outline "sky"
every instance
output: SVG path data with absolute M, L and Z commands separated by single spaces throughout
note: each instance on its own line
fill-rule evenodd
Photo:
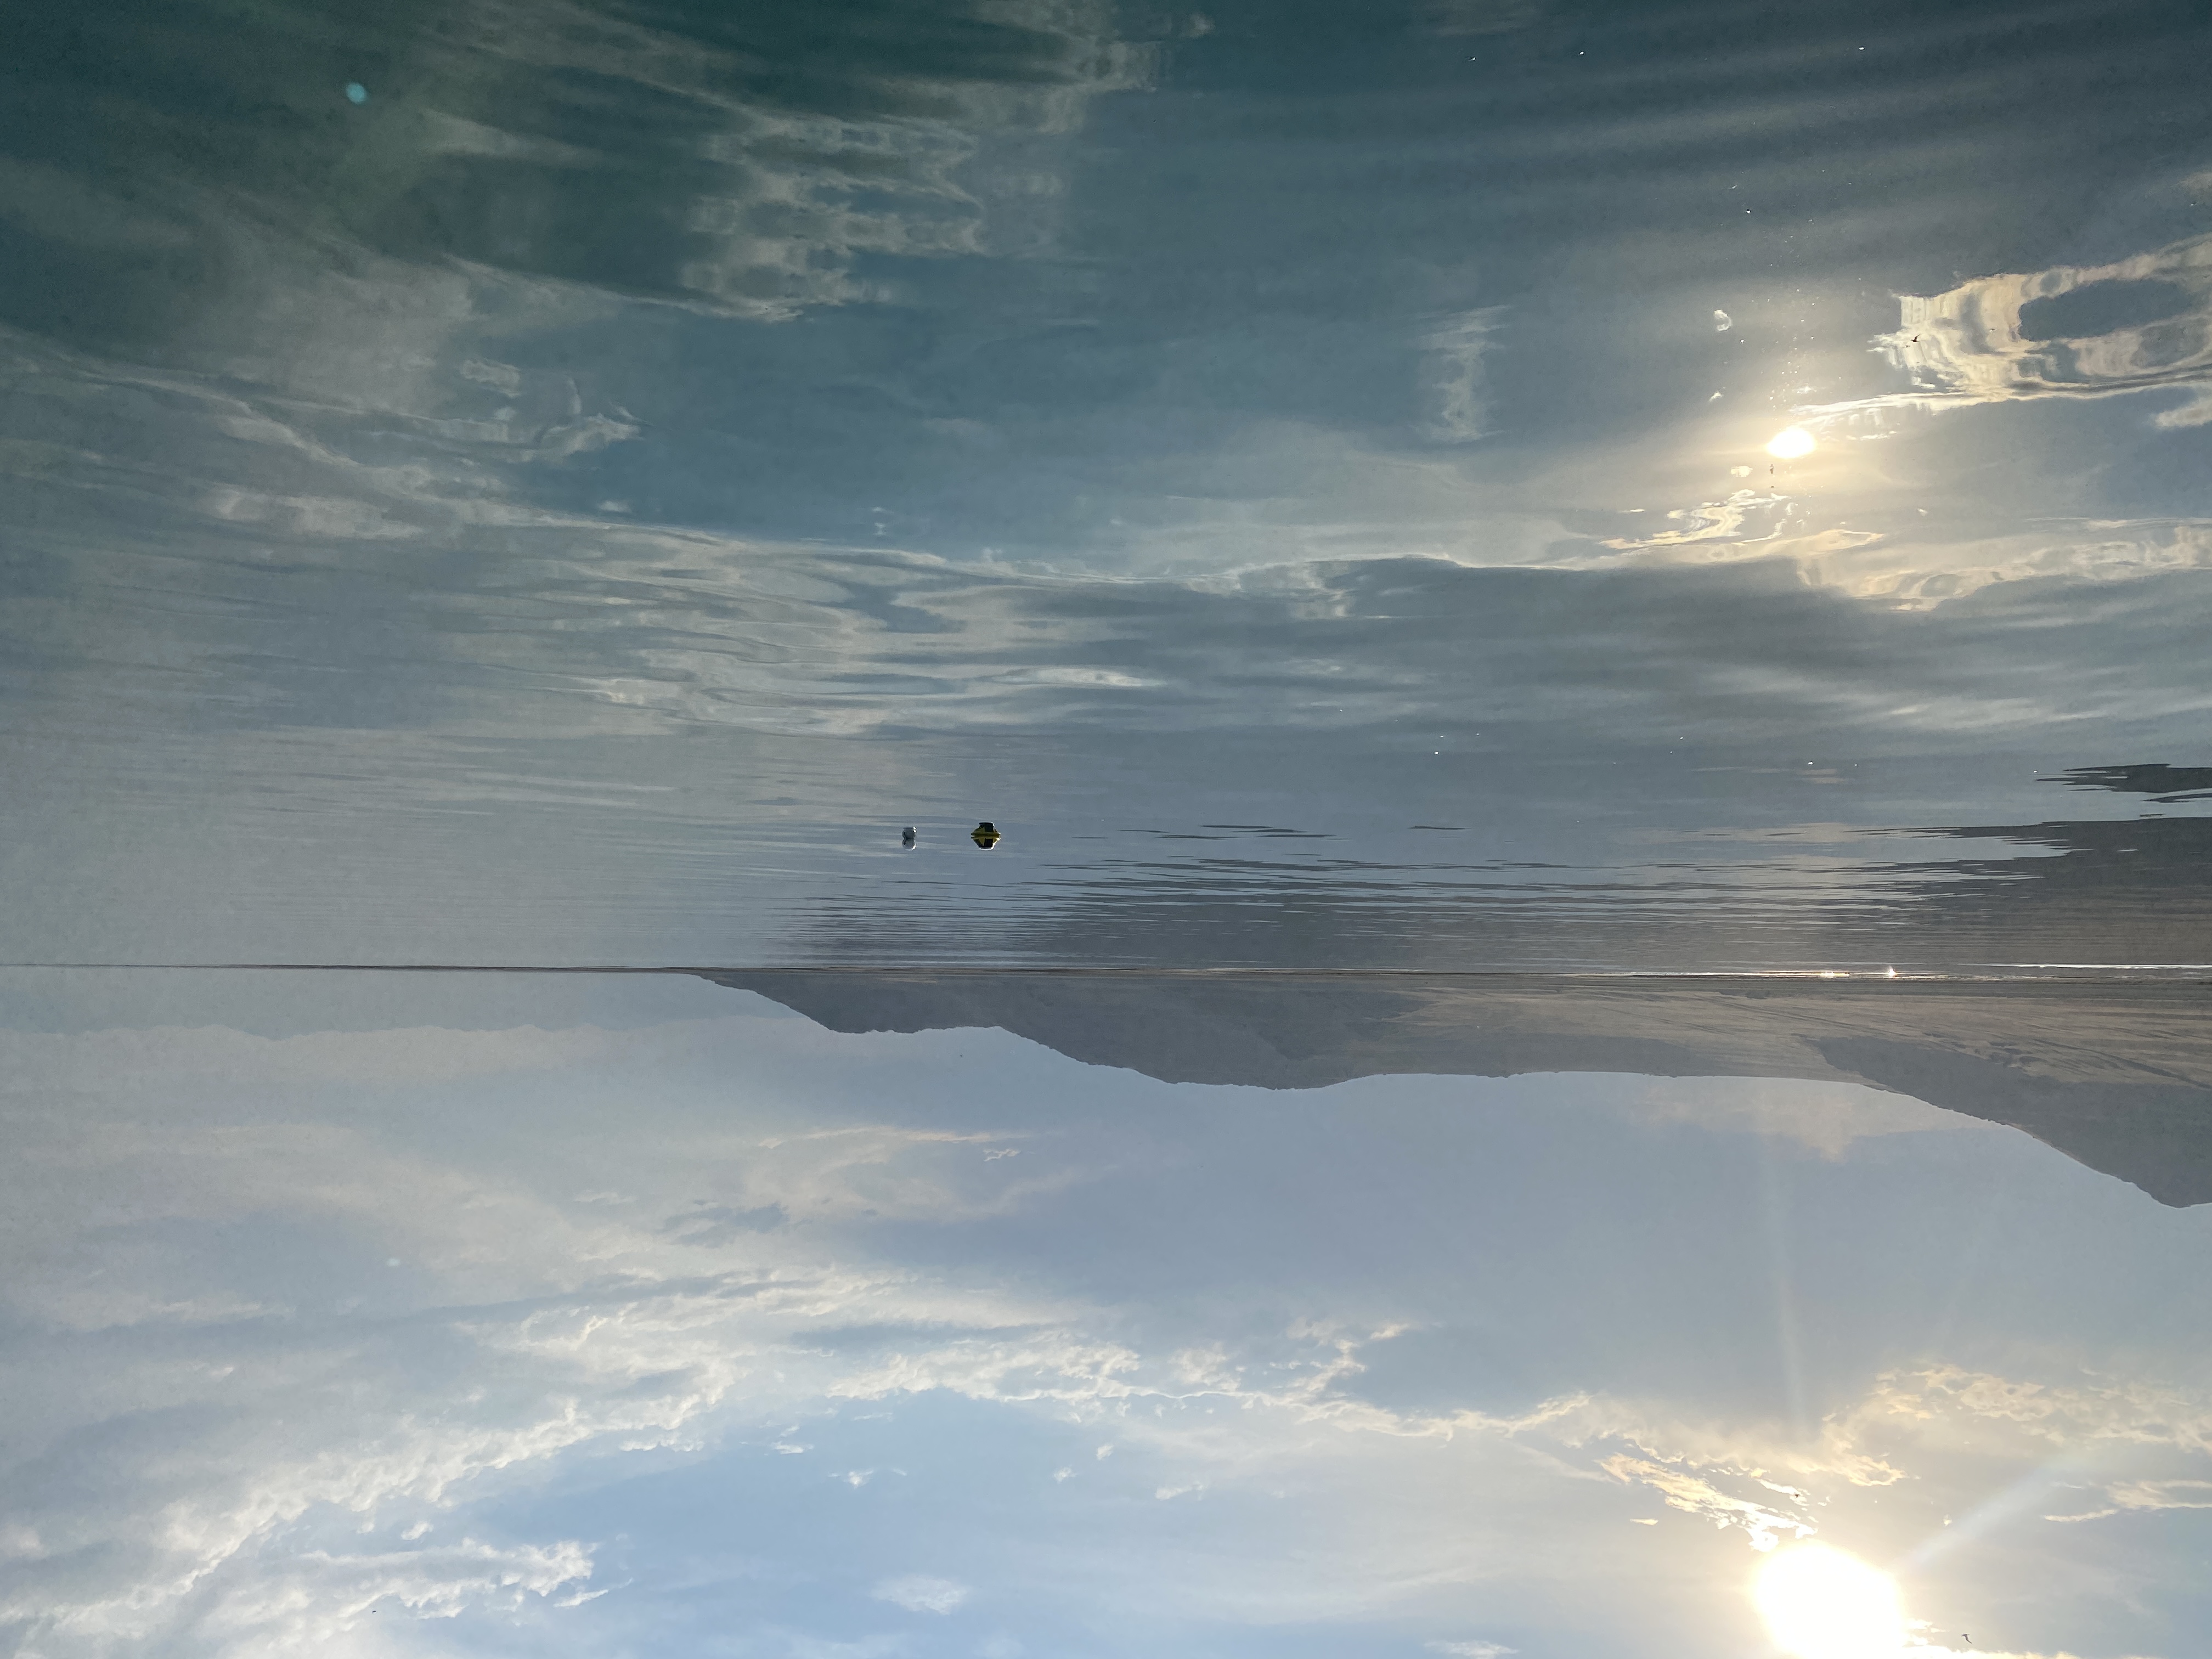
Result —
M 2203 1208 L 2173 1209 L 2014 1132 L 1850 1084 L 1596 1073 L 1368 1079 L 1309 1091 L 1160 1083 L 987 1030 L 844 1035 L 702 981 L 461 980 L 368 1005 L 306 975 L 208 983 L 115 975 L 9 983 L 7 1060 L 5 1618 L 21 1653 L 960 1655 L 1590 1653 L 1637 1659 L 1770 1651 L 1747 1590 L 1770 1553 L 1808 1537 L 1893 1571 L 1927 1651 L 2163 1656 L 2200 1652 L 2208 1460 Z

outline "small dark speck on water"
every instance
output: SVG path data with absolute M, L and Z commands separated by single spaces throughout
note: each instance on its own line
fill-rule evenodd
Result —
M 915 846 L 917 840 L 916 831 L 913 827 L 909 826 L 903 829 L 901 837 L 902 845 L 905 848 L 911 848 Z

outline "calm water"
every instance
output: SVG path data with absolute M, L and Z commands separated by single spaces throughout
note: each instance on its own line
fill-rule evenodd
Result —
M 2197 6 L 1259 6 L 1184 13 L 1052 0 L 998 6 L 511 4 L 18 9 L 0 123 L 9 959 L 19 962 L 1081 963 L 1664 969 L 2206 962 L 2212 143 Z M 983 819 L 1006 836 L 986 860 L 963 838 Z
M 1906 1646 L 2051 1659 L 2212 1656 L 2212 1397 L 2205 1320 L 2212 1143 L 2212 17 L 2197 0 L 2059 5 L 1402 0 L 1159 7 L 1096 0 L 482 0 L 0 5 L 0 1648 L 29 1656 L 605 1655 L 1878 1659 Z

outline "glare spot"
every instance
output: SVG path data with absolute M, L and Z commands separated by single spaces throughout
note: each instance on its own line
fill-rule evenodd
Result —
M 1814 437 L 1801 427 L 1791 427 L 1775 435 L 1765 446 L 1768 453 L 1780 459 L 1796 459 L 1811 453 L 1816 446 Z
M 1782 1551 L 1768 1559 L 1758 1573 L 1753 1596 L 1777 1645 L 1796 1659 L 1892 1659 L 1903 1647 L 1904 1621 L 1896 1586 L 1887 1575 L 1843 1552 L 1816 1543 L 1805 1543 Z

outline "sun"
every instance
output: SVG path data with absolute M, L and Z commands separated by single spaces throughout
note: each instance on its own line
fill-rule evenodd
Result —
M 1765 446 L 1768 453 L 1780 459 L 1796 459 L 1810 453 L 1816 447 L 1816 441 L 1811 434 L 1801 427 L 1792 426 L 1776 434 Z
M 1778 1646 L 1797 1659 L 1893 1659 L 1903 1648 L 1904 1620 L 1896 1585 L 1887 1575 L 1844 1552 L 1813 1542 L 1783 1550 L 1766 1560 L 1756 1577 L 1753 1596 Z

